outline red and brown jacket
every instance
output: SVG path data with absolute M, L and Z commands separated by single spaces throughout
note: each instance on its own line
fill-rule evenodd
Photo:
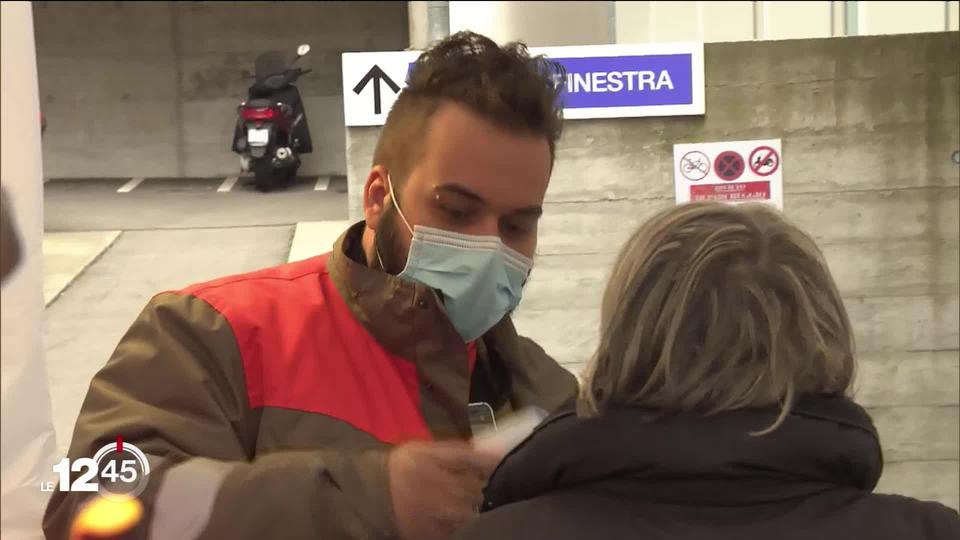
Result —
M 531 340 L 518 336 L 508 317 L 470 346 L 464 344 L 428 287 L 399 279 L 357 262 L 363 260 L 360 239 L 364 225 L 358 222 L 339 239 L 331 253 L 310 260 L 223 279 L 156 296 L 131 327 L 104 368 L 95 376 L 75 426 L 69 457 L 88 457 L 118 436 L 142 450 L 151 462 L 150 480 L 141 497 L 148 511 L 137 536 L 155 538 L 255 539 L 278 538 L 390 538 L 396 536 L 388 491 L 385 460 L 388 447 L 412 439 L 469 438 L 468 402 L 487 401 L 500 411 L 530 405 L 553 409 L 575 395 L 577 381 Z M 73 515 L 87 494 L 55 493 L 43 521 L 47 538 L 65 538 Z

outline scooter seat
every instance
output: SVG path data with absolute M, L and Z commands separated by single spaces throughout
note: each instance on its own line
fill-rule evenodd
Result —
M 266 108 L 274 106 L 278 103 L 274 100 L 266 99 L 253 99 L 246 102 L 246 106 L 252 108 Z

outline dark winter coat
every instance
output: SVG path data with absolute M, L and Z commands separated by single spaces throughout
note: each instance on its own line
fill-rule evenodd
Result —
M 898 496 L 871 493 L 880 477 L 883 462 L 877 433 L 868 414 L 856 404 L 841 398 L 805 398 L 779 428 L 768 435 L 753 436 L 749 433 L 767 428 L 777 417 L 777 410 L 742 410 L 704 418 L 682 415 L 655 418 L 642 409 L 619 409 L 597 419 L 580 419 L 570 410 L 554 415 L 504 461 L 493 476 L 486 492 L 484 511 L 473 525 L 460 533 L 460 540 L 566 539 L 711 540 L 742 539 L 885 540 L 960 539 L 960 519 L 957 512 L 942 505 Z

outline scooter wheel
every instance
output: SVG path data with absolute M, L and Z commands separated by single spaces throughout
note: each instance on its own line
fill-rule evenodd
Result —
M 276 181 L 276 171 L 273 167 L 269 159 L 259 159 L 254 162 L 255 188 L 261 192 L 269 192 L 275 187 Z

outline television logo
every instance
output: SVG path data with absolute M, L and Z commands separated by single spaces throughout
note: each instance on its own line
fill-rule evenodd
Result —
M 68 457 L 53 466 L 53 471 L 59 475 L 59 485 L 54 482 L 41 483 L 41 490 L 51 492 L 57 490 L 65 492 L 98 492 L 104 496 L 137 496 L 145 489 L 151 466 L 142 451 L 133 444 L 124 443 L 122 437 L 118 436 L 116 442 L 105 445 L 91 458 L 82 458 L 72 461 Z M 71 481 L 71 472 L 82 473 Z

